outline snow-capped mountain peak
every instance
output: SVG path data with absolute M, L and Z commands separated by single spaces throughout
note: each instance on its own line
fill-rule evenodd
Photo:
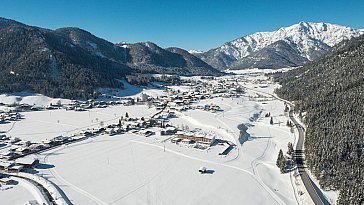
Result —
M 200 57 L 204 60 L 212 62 L 212 65 L 216 67 L 229 67 L 231 64 L 235 64 L 236 61 L 240 61 L 249 56 L 279 41 L 288 43 L 291 47 L 297 51 L 300 56 L 305 58 L 308 60 L 312 60 L 325 53 L 328 49 L 344 40 L 359 36 L 359 35 L 364 34 L 364 29 L 355 29 L 348 27 L 327 23 L 300 22 L 288 27 L 283 27 L 275 31 L 269 32 L 259 32 L 236 39 L 226 43 L 220 47 L 198 55 Z M 212 53 L 215 58 L 210 56 Z
M 192 54 L 197 54 L 202 53 L 205 51 L 195 50 L 188 50 L 188 52 Z
M 271 44 L 280 40 L 284 40 L 296 44 L 299 50 L 305 55 L 310 56 L 307 52 L 313 47 L 320 46 L 316 43 L 321 42 L 331 47 L 335 45 L 343 40 L 358 36 L 364 33 L 364 30 L 354 29 L 347 27 L 334 24 L 322 23 L 317 23 L 301 22 L 299 23 L 288 27 L 284 27 L 272 32 L 260 32 L 240 38 L 225 44 L 221 47 L 221 51 L 222 51 L 229 55 L 233 55 L 237 59 L 243 58 L 253 52 L 261 49 Z M 231 45 L 236 48 L 235 52 L 229 53 Z

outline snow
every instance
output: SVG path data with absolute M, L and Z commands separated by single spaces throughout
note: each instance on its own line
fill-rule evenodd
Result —
M 149 109 L 146 105 L 126 106 L 120 106 L 122 105 L 105 108 L 98 108 L 83 112 L 67 111 L 63 109 L 46 111 L 28 112 L 23 112 L 23 113 L 25 119 L 22 120 L 0 125 L 0 129 L 5 131 L 8 136 L 17 136 L 24 140 L 30 140 L 36 142 L 41 142 L 44 140 L 53 138 L 60 135 L 69 135 L 78 133 L 83 130 L 89 128 L 94 128 L 99 126 L 101 122 L 108 123 L 116 123 L 120 117 L 125 115 L 127 111 L 130 117 L 140 117 L 147 116 L 155 112 L 155 109 Z
M 24 103 L 37 106 L 42 107 L 49 105 L 51 103 L 55 104 L 60 100 L 62 104 L 66 104 L 70 102 L 70 100 L 66 99 L 55 98 L 51 98 L 43 95 L 29 92 L 16 92 L 18 93 L 14 93 L 2 94 L 0 96 L 0 102 L 6 104 L 12 104 L 17 103 L 21 104 Z
M 16 185 L 2 185 L 0 188 L 0 192 L 1 204 L 11 205 L 15 205 L 24 204 L 29 201 L 35 200 L 39 202 L 39 204 L 46 201 L 42 196 L 39 190 L 33 185 L 29 182 L 23 179 L 16 177 L 11 177 L 9 178 L 19 183 Z
M 133 204 L 137 203 L 162 204 L 191 204 L 200 203 L 204 204 L 213 203 L 225 203 L 230 204 L 237 200 L 243 200 L 247 196 L 252 195 L 248 201 L 260 204 L 268 204 L 271 199 L 268 194 L 264 192 L 254 193 L 254 189 L 246 190 L 248 193 L 242 194 L 238 191 L 231 193 L 230 187 L 238 187 L 244 183 L 248 183 L 259 188 L 259 185 L 250 175 L 240 171 L 226 167 L 212 164 L 207 167 L 215 171 L 212 175 L 201 176 L 197 171 L 200 166 L 207 164 L 197 159 L 191 159 L 175 152 L 166 152 L 148 143 L 144 144 L 131 141 L 127 138 L 135 139 L 141 137 L 127 136 L 116 138 L 97 139 L 93 141 L 69 147 L 58 153 L 65 153 L 60 155 L 56 152 L 48 156 L 47 160 L 58 168 L 52 171 L 56 179 L 67 185 L 64 190 L 73 199 L 75 204 Z M 78 174 L 73 174 L 72 169 L 78 170 Z M 234 179 L 227 184 L 228 179 Z M 216 197 L 216 191 L 220 192 Z M 170 188 L 173 183 L 173 189 Z
M 86 43 L 92 47 L 92 48 L 96 50 L 98 48 L 97 44 L 94 43 L 89 41 L 86 41 Z
M 327 45 L 327 46 L 331 47 L 346 39 L 350 39 L 354 37 L 358 37 L 359 35 L 364 34 L 364 29 L 355 29 L 348 27 L 327 23 L 301 22 L 288 27 L 282 27 L 276 31 L 268 32 L 258 32 L 226 43 L 217 49 L 218 51 L 226 54 L 238 60 L 244 58 L 252 53 L 280 40 L 282 40 L 293 43 L 302 56 L 306 56 L 308 59 L 312 59 L 309 50 L 321 50 L 323 46 Z
M 124 85 L 124 89 L 106 88 L 101 88 L 97 90 L 100 92 L 108 95 L 112 95 L 120 97 L 130 97 L 135 96 L 139 94 L 143 91 L 143 88 L 133 85 L 129 84 L 126 80 L 122 79 L 124 80 L 118 80 Z
M 97 51 L 95 54 L 100 57 L 105 58 L 105 56 L 101 53 L 103 52 Z
M 205 51 L 195 50 L 189 50 L 188 52 L 191 54 L 199 54 L 204 52 Z
M 176 126 L 188 125 L 189 129 L 199 128 L 206 133 L 214 133 L 218 139 L 230 141 L 237 145 L 227 156 L 217 154 L 226 148 L 222 145 L 217 145 L 205 150 L 199 150 L 186 145 L 178 145 L 169 141 L 172 136 L 162 136 L 158 134 L 148 137 L 128 133 L 114 136 L 102 135 L 69 145 L 65 145 L 33 156 L 40 159 L 43 164 L 54 165 L 46 169 L 37 169 L 40 175 L 45 176 L 62 190 L 74 204 L 231 204 L 242 202 L 246 204 L 299 204 L 296 188 L 289 174 L 281 174 L 275 164 L 279 149 L 287 152 L 287 143 L 296 141 L 295 136 L 285 124 L 288 118 L 283 113 L 284 103 L 264 94 L 258 95 L 255 91 L 247 90 L 245 96 L 238 98 L 217 98 L 202 100 L 196 104 L 215 104 L 220 106 L 224 111 L 215 113 L 199 110 L 191 110 L 184 112 L 176 112 L 177 118 L 171 119 L 171 123 Z M 116 123 L 118 118 L 127 112 L 132 117 L 150 116 L 157 111 L 153 108 L 149 109 L 146 105 L 124 106 L 120 105 L 101 109 L 94 109 L 83 112 L 56 110 L 24 112 L 24 120 L 0 125 L 0 130 L 4 130 L 6 134 L 37 142 L 60 135 L 70 135 L 87 128 L 98 127 L 100 122 Z M 264 92 L 272 93 L 276 85 L 268 81 L 261 71 L 251 69 L 246 71 L 246 76 L 251 81 L 239 84 Z M 0 100 L 11 102 L 18 100 L 42 104 L 54 99 L 39 95 L 30 96 L 26 93 L 13 96 L 1 95 Z M 118 93 L 123 96 L 137 96 L 142 92 L 154 96 L 163 94 L 163 89 L 141 88 L 125 83 L 126 90 Z M 247 128 L 246 133 L 242 138 L 238 127 L 241 123 Z M 268 111 L 273 116 L 275 124 L 270 125 L 269 118 L 263 117 Z M 169 86 L 173 89 L 189 90 L 189 86 Z M 199 174 L 198 169 L 203 166 L 207 168 L 207 174 Z M 218 80 L 230 77 L 219 77 Z M 116 90 L 109 90 L 112 94 Z

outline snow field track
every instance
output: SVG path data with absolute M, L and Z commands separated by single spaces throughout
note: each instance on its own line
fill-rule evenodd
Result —
M 165 148 L 161 146 L 155 145 L 157 144 L 152 144 L 135 140 L 132 140 L 132 142 L 133 142 L 146 145 L 155 147 L 161 149 L 163 149 L 168 152 L 187 158 L 199 161 L 206 163 L 217 165 L 233 169 L 241 171 L 249 175 L 259 183 L 260 185 L 269 195 L 276 203 L 281 205 L 285 204 L 275 193 L 271 191 L 269 187 L 268 187 L 263 183 L 261 179 L 257 178 L 250 172 L 244 169 L 237 167 L 229 165 L 216 162 L 207 160 L 201 159 L 187 155 L 181 153 L 176 151 Z

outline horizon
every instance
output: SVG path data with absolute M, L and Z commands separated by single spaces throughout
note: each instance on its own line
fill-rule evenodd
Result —
M 206 0 L 196 1 L 171 2 L 157 1 L 110 1 L 104 2 L 88 1 L 86 5 L 81 1 L 74 2 L 66 0 L 52 3 L 43 0 L 34 2 L 29 2 L 22 0 L 17 2 L 5 1 L 0 9 L 3 18 L 14 20 L 25 24 L 54 30 L 58 28 L 69 27 L 77 27 L 87 31 L 98 37 L 102 38 L 113 43 L 125 42 L 129 43 L 146 42 L 150 41 L 161 47 L 177 47 L 188 50 L 206 51 L 220 46 L 227 42 L 258 32 L 270 32 L 302 22 L 325 23 L 335 24 L 358 29 L 364 29 L 364 24 L 361 20 L 364 16 L 361 11 L 364 10 L 364 6 L 360 1 L 344 2 L 334 2 L 324 1 L 316 3 L 312 1 L 305 1 L 303 5 L 299 2 L 280 1 L 280 4 L 267 1 L 254 2 L 248 1 L 231 1 L 229 5 L 220 1 L 210 2 Z M 337 10 L 344 11 L 338 15 Z

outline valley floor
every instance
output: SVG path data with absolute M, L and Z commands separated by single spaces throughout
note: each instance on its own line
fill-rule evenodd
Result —
M 178 127 L 186 126 L 190 129 L 198 128 L 206 132 L 214 132 L 218 139 L 231 141 L 237 146 L 226 156 L 218 154 L 225 148 L 216 145 L 206 150 L 200 150 L 184 145 L 175 144 L 169 141 L 173 136 L 162 136 L 158 134 L 148 137 L 143 137 L 137 134 L 128 133 L 114 136 L 102 135 L 37 154 L 43 166 L 37 168 L 38 174 L 46 178 L 55 184 L 65 193 L 72 204 L 88 205 L 97 204 L 242 204 L 300 204 L 298 196 L 291 174 L 281 174 L 276 164 L 279 148 L 286 154 L 288 142 L 295 142 L 295 136 L 286 125 L 288 119 L 284 112 L 284 103 L 268 96 L 260 95 L 247 89 L 245 95 L 238 98 L 225 98 L 219 97 L 203 100 L 197 103 L 202 105 L 214 103 L 220 106 L 223 111 L 214 113 L 198 110 L 190 110 L 176 113 L 176 117 L 170 120 L 171 124 Z M 102 120 L 105 124 L 111 122 L 116 123 L 120 116 L 124 116 L 126 112 L 133 117 L 149 116 L 157 111 L 153 108 L 149 108 L 145 105 L 131 106 L 120 105 L 101 109 L 94 109 L 82 112 L 59 110 L 32 112 L 25 113 L 25 120 L 0 125 L 0 129 L 9 135 L 19 137 L 24 140 L 39 141 L 59 135 L 70 135 L 88 127 L 98 126 Z M 245 86 L 261 89 L 266 92 L 272 93 L 276 85 L 267 81 L 263 75 L 246 75 Z M 0 191 L 0 195 L 6 196 L 10 199 L 16 195 L 24 195 L 23 201 L 34 198 L 21 187 L 5 191 Z M 162 90 L 145 90 L 149 95 L 159 95 Z M 238 127 L 242 123 L 248 130 L 241 136 Z M 199 174 L 198 169 L 204 165 L 207 169 L 207 174 Z M 269 112 L 275 123 L 270 125 L 270 118 L 264 115 Z

